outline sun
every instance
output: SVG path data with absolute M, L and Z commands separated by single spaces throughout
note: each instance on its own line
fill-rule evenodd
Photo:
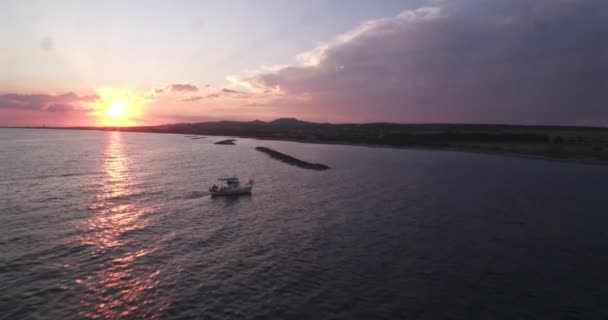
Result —
M 97 118 L 97 125 L 114 127 L 123 126 L 130 126 L 137 125 L 137 119 L 141 119 L 145 105 L 147 101 L 145 96 L 137 91 L 123 88 L 106 88 L 98 88 L 96 92 L 100 99 L 92 105 L 93 112 L 91 114 Z
M 109 103 L 109 107 L 107 111 L 107 115 L 111 118 L 115 119 L 119 119 L 124 117 L 128 114 L 127 109 L 123 101 L 110 101 Z

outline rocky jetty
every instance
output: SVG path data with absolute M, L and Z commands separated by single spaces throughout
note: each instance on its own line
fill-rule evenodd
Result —
M 216 142 L 213 144 L 222 145 L 235 145 L 235 143 L 236 139 L 226 139 L 228 140 L 224 140 Z
M 264 147 L 256 147 L 256 151 L 257 150 L 266 154 L 273 158 L 291 165 L 306 169 L 317 170 L 326 170 L 330 168 L 326 165 L 317 163 L 312 163 L 304 161 L 271 149 Z

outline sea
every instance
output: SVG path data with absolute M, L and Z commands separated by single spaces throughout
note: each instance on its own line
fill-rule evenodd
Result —
M 604 319 L 608 318 L 608 166 L 604 166 L 462 152 L 314 144 L 236 138 L 236 146 L 213 144 L 227 137 L 192 139 L 186 135 L 42 129 L 0 129 L 0 319 Z M 255 181 L 252 196 L 210 198 L 208 189 L 219 177 L 234 176 Z M 330 170 L 316 172 L 288 165 L 254 149 L 262 145 L 307 161 L 327 164 Z

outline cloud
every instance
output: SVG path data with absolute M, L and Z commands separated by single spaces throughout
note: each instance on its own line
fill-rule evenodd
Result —
M 169 84 L 163 87 L 154 88 L 150 90 L 147 94 L 147 96 L 152 97 L 171 92 L 174 93 L 189 93 L 198 92 L 199 88 L 195 85 L 186 83 L 178 84 Z
M 87 109 L 86 104 L 95 102 L 99 100 L 99 96 L 95 95 L 85 96 L 79 96 L 72 92 L 61 95 L 35 94 L 20 94 L 12 93 L 0 95 L 0 109 L 12 109 L 36 111 L 61 112 L 67 112 Z
M 232 94 L 239 94 L 244 93 L 239 91 L 226 88 L 224 88 L 220 91 L 223 93 Z
M 238 95 L 246 95 L 246 93 L 239 91 L 226 88 L 223 88 L 223 89 L 217 92 L 208 94 L 204 96 L 195 96 L 183 99 L 180 101 L 187 102 L 191 102 L 198 101 L 204 99 L 214 99 L 222 97 L 222 96 L 227 97 Z
M 203 97 L 199 96 L 195 96 L 193 97 L 182 99 L 182 101 L 187 102 L 192 102 L 197 101 L 203 99 Z
M 173 92 L 196 92 L 199 90 L 197 86 L 190 84 L 172 84 L 166 87 L 172 91 Z
M 301 112 L 323 115 L 330 120 L 348 115 L 357 121 L 436 122 L 500 122 L 523 123 L 597 124 L 598 119 L 608 122 L 608 36 L 608 2 L 601 0 L 535 0 L 487 1 L 453 0 L 429 2 L 433 5 L 403 12 L 397 16 L 369 21 L 327 43 L 297 56 L 298 63 L 260 72 L 228 77 L 231 82 L 253 92 L 281 94 L 280 103 L 287 114 Z
M 200 88 L 195 85 L 183 83 L 181 84 L 170 84 L 160 87 L 150 89 L 144 96 L 148 99 L 156 100 L 160 99 L 166 103 L 177 102 L 195 102 L 205 100 L 209 100 L 221 98 L 222 102 L 225 106 L 229 105 L 238 99 L 245 99 L 251 97 L 249 93 L 228 88 L 215 88 L 209 84 L 205 84 Z M 196 95 L 191 94 L 196 93 Z

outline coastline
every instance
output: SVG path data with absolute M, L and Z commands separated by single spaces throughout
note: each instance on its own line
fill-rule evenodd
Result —
M 444 151 L 461 152 L 501 156 L 522 158 L 534 160 L 541 160 L 555 162 L 573 163 L 589 165 L 602 166 L 608 165 L 608 155 L 605 159 L 601 158 L 579 157 L 570 157 L 557 154 L 553 156 L 549 155 L 537 154 L 530 152 L 517 152 L 517 150 L 499 150 L 492 148 L 457 146 L 429 146 L 422 145 L 398 146 L 387 144 L 353 143 L 353 142 L 334 140 L 312 140 L 283 137 L 259 137 L 246 135 L 234 134 L 198 133 L 171 132 L 136 130 L 130 130 L 123 128 L 116 130 L 113 128 L 72 128 L 47 127 L 0 127 L 10 129 L 37 129 L 60 130 L 106 131 L 110 131 L 138 133 L 149 133 L 172 134 L 195 136 L 206 136 L 236 138 L 243 138 L 264 141 L 282 141 L 311 144 L 328 145 L 356 146 L 370 148 L 381 148 L 411 150 Z
M 534 160 L 541 160 L 553 162 L 558 162 L 584 164 L 591 165 L 604 166 L 608 166 L 608 160 L 598 159 L 554 157 L 531 154 L 506 151 L 502 151 L 490 149 L 469 148 L 447 147 L 413 146 L 398 146 L 378 144 L 362 144 L 338 141 L 311 141 L 295 139 L 282 139 L 262 138 L 242 136 L 234 136 L 234 137 L 251 139 L 265 141 L 283 141 L 309 144 L 330 145 L 355 146 L 361 147 L 409 150 L 442 151 L 459 152 L 489 155 L 522 158 Z
M 297 140 L 260 139 L 256 139 L 259 140 L 284 141 L 328 145 L 361 146 L 359 147 L 411 150 L 438 151 L 461 152 L 468 153 L 489 155 L 539 160 L 554 162 L 572 163 L 601 166 L 608 166 L 608 160 L 596 159 L 574 158 L 556 157 L 552 157 L 532 154 L 503 151 L 488 149 L 475 149 L 469 148 L 447 147 L 410 146 L 396 146 L 372 144 L 361 144 L 341 142 L 309 142 Z M 253 140 L 257 138 L 249 138 Z

